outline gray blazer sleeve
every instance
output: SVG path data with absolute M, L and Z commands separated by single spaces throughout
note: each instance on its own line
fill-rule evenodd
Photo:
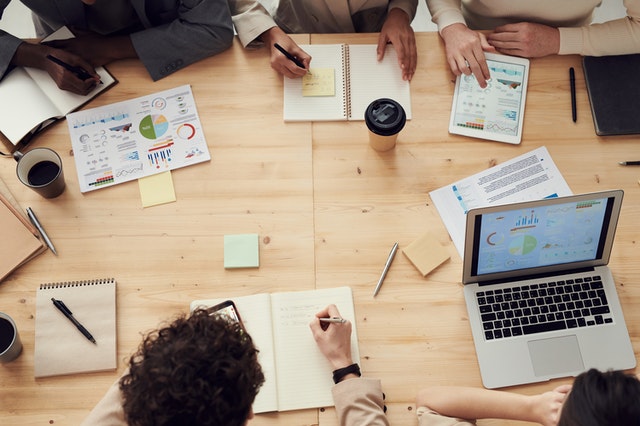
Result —
M 23 41 L 2 30 L 0 30 L 0 80 L 7 73 L 9 65 L 18 47 Z M 0 0 L 0 19 L 1 19 L 4 11 L 10 2 L 10 0 Z
M 166 3 L 161 0 L 146 1 L 146 16 L 149 21 L 144 24 L 149 27 L 142 31 L 131 34 L 132 43 L 139 57 L 153 79 L 157 80 L 206 57 L 212 56 L 225 50 L 231 46 L 234 35 L 229 7 L 226 0 L 182 0 L 177 11 L 177 18 L 167 22 L 163 17 L 162 5 Z M 167 13 L 175 13 L 175 10 L 168 10 Z M 154 22 L 165 22 L 158 25 Z

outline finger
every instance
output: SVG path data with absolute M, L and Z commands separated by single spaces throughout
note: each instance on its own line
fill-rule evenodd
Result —
M 331 305 L 328 305 L 323 309 L 315 314 L 315 317 L 318 318 L 326 318 L 330 316 L 329 309 Z
M 572 386 L 569 384 L 564 384 L 555 388 L 554 391 L 559 393 L 566 394 L 571 390 Z
M 461 55 L 455 59 L 456 68 L 457 67 L 461 74 L 470 75 L 471 73 L 470 63 L 468 62 L 466 58 Z
M 407 57 L 406 66 L 404 70 L 404 80 L 410 81 L 415 73 L 417 66 L 417 50 L 414 37 L 411 37 L 408 42 L 407 51 Z
M 490 72 L 484 53 L 481 49 L 479 49 L 473 52 L 474 57 L 470 62 L 473 73 L 476 77 L 481 87 L 486 87 L 486 81 L 491 78 Z
M 377 55 L 377 60 L 380 61 L 384 58 L 385 53 L 386 49 L 386 46 L 389 42 L 390 41 L 387 36 L 386 33 L 381 32 L 379 35 L 378 40 L 376 51 Z
M 499 26 L 494 29 L 494 33 L 502 33 L 517 32 L 519 31 L 521 26 L 520 23 L 509 23 L 511 24 L 507 24 Z
M 340 313 L 336 305 L 335 304 L 331 304 L 329 306 L 328 304 L 327 310 L 330 318 L 331 317 L 341 317 Z

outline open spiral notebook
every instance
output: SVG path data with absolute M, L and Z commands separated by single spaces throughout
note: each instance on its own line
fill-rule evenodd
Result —
M 284 79 L 284 121 L 329 121 L 364 120 L 365 110 L 372 101 L 381 98 L 390 98 L 400 103 L 406 111 L 407 119 L 411 119 L 411 106 L 410 83 L 402 79 L 402 71 L 398 64 L 396 51 L 392 45 L 387 45 L 383 61 L 377 61 L 376 45 L 319 44 L 299 46 L 312 56 L 309 74 L 302 78 Z

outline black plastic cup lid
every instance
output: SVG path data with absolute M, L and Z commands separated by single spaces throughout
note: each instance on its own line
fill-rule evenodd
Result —
M 382 98 L 374 101 L 368 106 L 365 112 L 365 121 L 369 130 L 376 134 L 383 136 L 390 136 L 396 134 L 402 130 L 406 122 L 406 114 L 402 106 L 397 102 L 391 99 L 386 98 Z

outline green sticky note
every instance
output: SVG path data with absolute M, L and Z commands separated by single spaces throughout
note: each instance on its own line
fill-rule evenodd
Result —
M 234 235 L 224 235 L 224 269 L 241 268 L 255 268 L 259 267 L 259 247 L 258 234 L 238 234 Z

